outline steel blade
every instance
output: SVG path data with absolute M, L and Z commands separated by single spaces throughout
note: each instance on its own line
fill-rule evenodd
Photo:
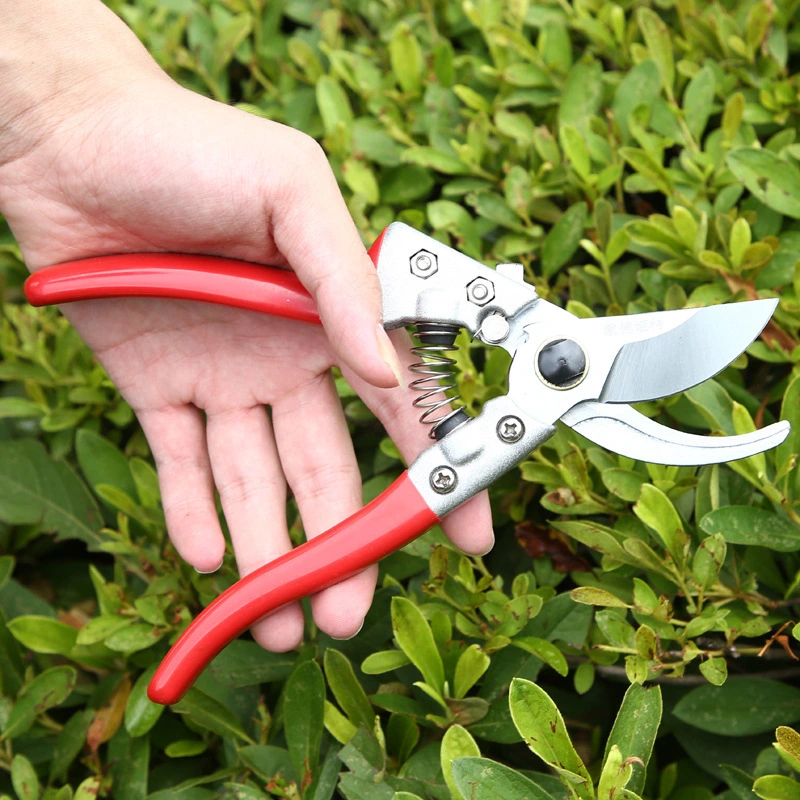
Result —
M 626 403 L 657 399 L 683 391 L 717 374 L 741 354 L 758 335 L 770 319 L 779 300 L 769 299 L 699 308 L 682 323 L 662 334 L 623 345 L 615 359 L 599 399 L 603 402 Z
M 614 452 L 644 462 L 679 466 L 720 463 L 748 457 L 776 446 L 785 440 L 790 430 L 789 422 L 782 421 L 748 434 L 732 436 L 701 436 L 673 430 L 646 417 L 629 406 L 623 404 L 609 405 L 590 401 L 577 405 L 562 417 L 563 422 L 588 439 Z

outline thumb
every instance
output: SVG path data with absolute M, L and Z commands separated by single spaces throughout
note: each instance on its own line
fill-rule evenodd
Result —
M 280 203 L 272 214 L 274 243 L 316 301 L 322 323 L 332 347 L 339 360 L 372 385 L 390 389 L 402 384 L 401 368 L 393 347 L 383 328 L 380 286 L 376 270 L 362 242 L 322 149 L 313 139 L 308 139 L 309 155 L 301 161 L 293 160 L 295 166 L 300 165 Z

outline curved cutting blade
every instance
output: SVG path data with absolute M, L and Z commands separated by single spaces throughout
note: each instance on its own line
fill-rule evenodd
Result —
M 681 466 L 720 463 L 748 457 L 779 445 L 790 432 L 790 424 L 784 420 L 752 433 L 734 436 L 701 436 L 677 431 L 653 421 L 627 405 L 607 405 L 590 401 L 577 405 L 562 417 L 562 421 L 590 440 L 614 452 L 644 462 Z
M 741 354 L 758 335 L 770 319 L 779 301 L 770 299 L 659 313 L 665 321 L 671 316 L 678 324 L 661 334 L 625 344 L 619 350 L 599 398 L 601 402 L 626 403 L 656 399 L 681 392 L 717 374 Z

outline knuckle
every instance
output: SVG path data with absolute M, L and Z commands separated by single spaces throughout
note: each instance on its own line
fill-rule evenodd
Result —
M 307 468 L 303 474 L 295 478 L 292 487 L 298 505 L 320 503 L 324 501 L 338 501 L 344 496 L 348 496 L 353 492 L 354 488 L 360 486 L 360 475 L 356 465 L 340 465 L 319 464 Z

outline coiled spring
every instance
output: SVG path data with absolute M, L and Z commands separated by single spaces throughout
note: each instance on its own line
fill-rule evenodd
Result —
M 419 323 L 415 335 L 420 344 L 412 348 L 412 353 L 423 360 L 410 365 L 410 371 L 422 376 L 410 383 L 410 388 L 421 394 L 413 402 L 414 407 L 421 410 L 420 422 L 433 426 L 429 434 L 430 438 L 438 440 L 469 418 L 462 408 L 452 409 L 453 402 L 458 402 L 458 397 L 451 397 L 448 393 L 457 388 L 455 376 L 455 361 L 446 354 L 457 350 L 455 339 L 460 329 L 456 326 L 443 324 Z

